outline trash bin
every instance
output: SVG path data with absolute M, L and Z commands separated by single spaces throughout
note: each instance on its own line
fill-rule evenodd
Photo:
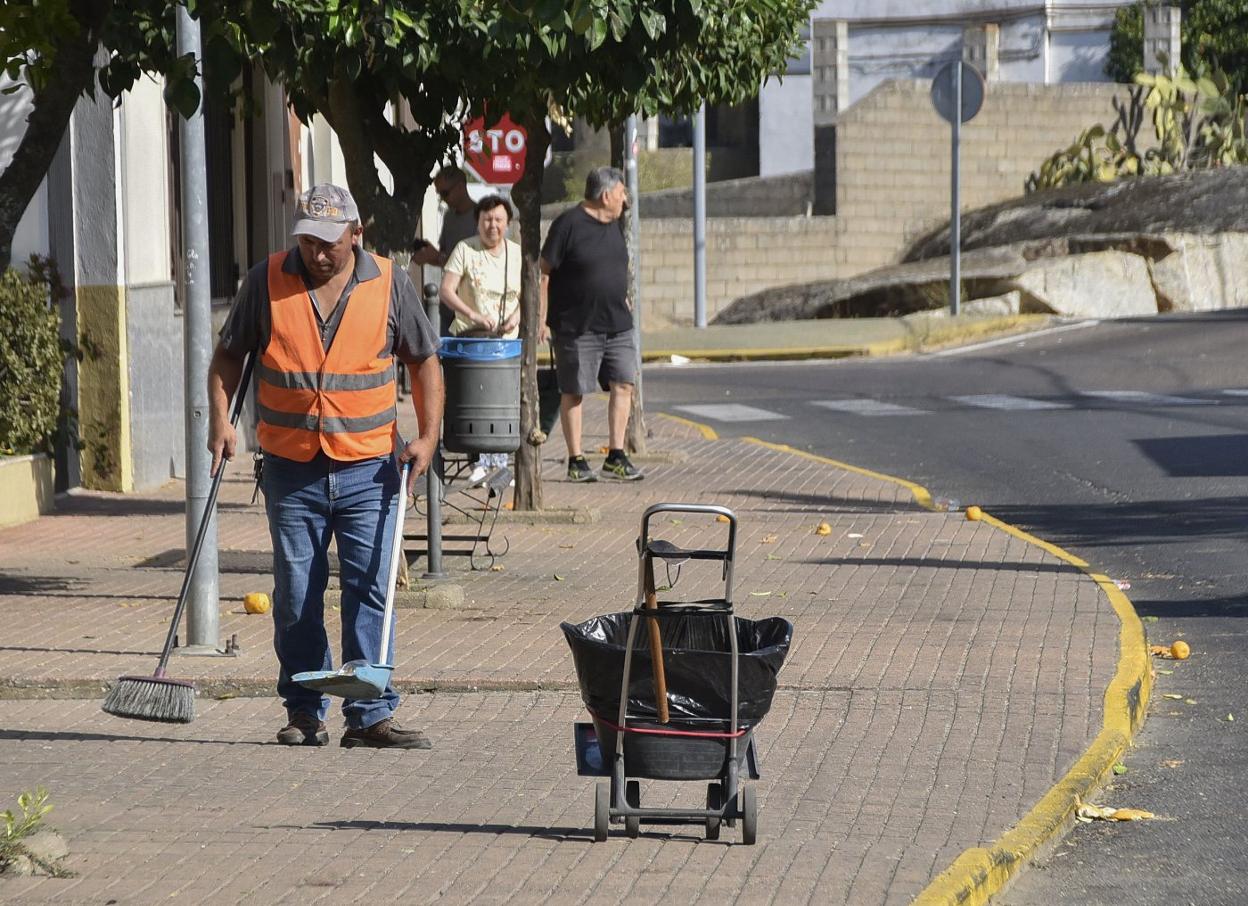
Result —
M 442 339 L 440 352 L 445 384 L 445 410 L 443 424 L 443 445 L 447 451 L 465 453 L 488 453 L 513 452 L 519 449 L 521 341 L 491 338 L 447 337 Z

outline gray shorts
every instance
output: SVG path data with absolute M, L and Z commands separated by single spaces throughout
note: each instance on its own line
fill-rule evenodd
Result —
M 633 330 L 612 333 L 590 333 L 578 335 L 557 335 L 553 337 L 558 385 L 561 393 L 582 395 L 608 388 L 611 383 L 635 383 L 636 355 Z

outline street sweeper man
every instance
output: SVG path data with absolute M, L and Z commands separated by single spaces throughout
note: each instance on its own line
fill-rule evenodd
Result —
M 332 670 L 332 656 L 323 619 L 329 544 L 335 538 L 340 563 L 342 660 L 378 663 L 395 508 L 404 505 L 411 486 L 400 494 L 398 462 L 410 462 L 412 481 L 429 467 L 438 441 L 443 410 L 443 384 L 437 353 L 438 340 L 407 273 L 390 260 L 363 250 L 358 208 L 347 189 L 328 184 L 314 186 L 300 197 L 292 231 L 297 246 L 272 255 L 248 273 L 222 331 L 209 371 L 212 473 L 236 453 L 236 436 L 227 411 L 248 353 L 254 353 L 259 444 L 263 452 L 262 486 L 274 553 L 274 645 L 280 668 L 277 687 L 288 716 L 276 739 L 285 745 L 326 745 L 328 698 L 291 680 L 295 673 Z M 400 727 L 393 715 L 400 698 L 389 683 L 379 699 L 344 701 L 344 747 L 430 748 L 424 733 Z M 420 435 L 403 446 L 396 441 L 396 360 L 408 368 Z

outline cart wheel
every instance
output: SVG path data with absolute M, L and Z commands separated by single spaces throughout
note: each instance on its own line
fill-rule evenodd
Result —
M 634 780 L 626 783 L 626 802 L 632 809 L 640 806 L 640 790 L 638 781 Z M 634 839 L 638 837 L 640 824 L 639 816 L 631 815 L 625 817 L 625 825 L 626 833 L 629 837 Z
M 706 804 L 708 811 L 717 811 L 722 809 L 723 803 L 722 788 L 719 783 L 709 783 L 707 787 Z M 720 836 L 721 819 L 717 816 L 706 818 L 706 839 L 711 841 L 718 840 Z
M 594 832 L 594 842 L 602 842 L 608 839 L 608 831 L 610 804 L 610 793 L 609 784 L 604 781 L 596 784 L 595 799 Z
M 756 841 L 757 827 L 757 808 L 754 787 L 747 785 L 742 787 L 740 794 L 740 802 L 743 815 L 742 820 L 742 842 L 746 845 L 754 845 Z

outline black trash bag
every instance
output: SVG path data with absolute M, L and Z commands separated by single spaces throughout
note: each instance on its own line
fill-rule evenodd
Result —
M 670 720 L 715 730 L 729 730 L 731 719 L 731 653 L 725 618 L 694 615 L 673 615 L 660 618 Z M 625 650 L 631 611 L 597 616 L 579 624 L 560 624 L 571 649 L 583 701 L 592 713 L 613 722 L 617 719 Z M 776 616 L 757 621 L 735 617 L 739 652 L 739 724 L 752 728 L 768 713 L 777 685 L 777 677 L 790 647 L 793 624 Z M 647 620 L 640 618 L 635 643 L 628 696 L 628 716 L 643 721 L 657 721 Z
M 538 383 L 539 415 L 539 426 L 542 433 L 549 436 L 560 419 L 561 395 L 558 387 L 556 370 L 552 368 L 539 370 L 537 377 Z

